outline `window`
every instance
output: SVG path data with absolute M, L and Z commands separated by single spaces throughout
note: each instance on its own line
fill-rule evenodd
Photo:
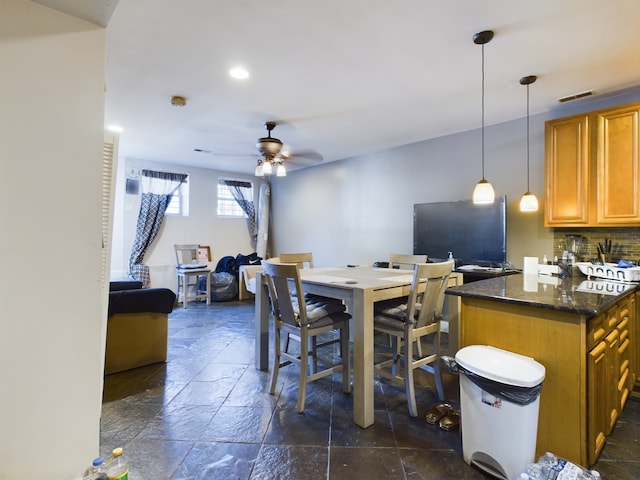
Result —
M 251 182 L 241 180 L 225 178 L 220 178 L 218 181 L 217 210 L 217 215 L 223 217 L 242 217 L 246 218 L 246 215 L 235 199 L 229 187 L 225 182 L 233 181 L 236 186 L 242 188 L 243 197 L 253 199 L 253 187 Z
M 188 177 L 173 195 L 165 212 L 166 215 L 188 216 L 189 212 L 189 190 Z

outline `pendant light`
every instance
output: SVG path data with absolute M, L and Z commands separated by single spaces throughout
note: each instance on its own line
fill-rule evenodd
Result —
M 485 133 L 484 122 L 484 101 L 485 91 L 484 58 L 484 45 L 492 40 L 494 32 L 489 30 L 476 33 L 473 37 L 474 43 L 482 46 L 482 130 L 482 177 L 476 186 L 473 192 L 473 204 L 492 204 L 495 199 L 495 195 L 493 187 L 484 177 L 484 156 L 485 152 L 484 137 Z
M 519 81 L 521 85 L 526 85 L 527 89 L 527 191 L 522 197 L 520 203 L 520 210 L 523 212 L 532 212 L 538 210 L 538 200 L 536 196 L 530 192 L 529 178 L 530 176 L 529 133 L 529 122 L 530 118 L 529 109 L 529 85 L 533 83 L 537 80 L 537 76 L 533 75 L 522 77 Z

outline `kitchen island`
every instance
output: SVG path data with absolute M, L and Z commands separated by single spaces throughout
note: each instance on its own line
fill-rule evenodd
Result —
M 459 346 L 488 345 L 532 357 L 547 369 L 541 392 L 536 456 L 548 451 L 586 467 L 594 464 L 626 401 L 635 381 L 636 369 L 635 285 L 592 280 L 580 275 L 560 279 L 556 277 L 531 275 L 515 275 L 489 279 L 449 288 L 446 294 L 459 296 L 461 300 L 459 332 Z

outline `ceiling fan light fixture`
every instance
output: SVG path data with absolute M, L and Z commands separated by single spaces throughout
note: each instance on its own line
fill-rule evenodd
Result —
M 262 171 L 264 175 L 271 175 L 272 173 L 272 165 L 270 161 L 264 161 L 262 164 Z
M 265 123 L 266 128 L 268 133 L 268 137 L 263 137 L 258 139 L 256 146 L 259 152 L 264 158 L 267 162 L 272 161 L 275 156 L 282 150 L 283 144 L 280 140 L 271 136 L 271 132 L 276 126 L 275 122 L 270 121 Z
M 264 177 L 263 164 L 262 160 L 258 160 L 258 162 L 254 173 L 256 177 Z
M 276 176 L 281 177 L 287 176 L 286 175 L 286 169 L 283 163 L 278 163 L 276 170 Z

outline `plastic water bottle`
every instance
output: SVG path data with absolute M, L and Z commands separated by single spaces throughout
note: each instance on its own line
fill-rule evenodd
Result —
M 580 480 L 592 480 L 600 478 L 599 472 L 596 472 L 597 476 L 595 476 L 588 470 L 582 467 L 557 456 L 550 452 L 546 452 L 538 461 L 545 476 L 540 477 L 544 479 Z
M 530 463 L 525 469 L 521 475 L 519 480 L 546 480 L 547 476 L 543 473 L 541 465 L 537 463 Z
M 107 469 L 107 476 L 108 480 L 128 480 L 129 467 L 127 462 L 123 455 L 123 447 L 117 447 L 112 452 L 112 456 L 108 464 Z
M 91 466 L 86 469 L 83 475 L 82 480 L 106 480 L 108 479 L 107 475 L 105 471 L 106 465 L 102 457 L 96 457 L 93 461 Z

